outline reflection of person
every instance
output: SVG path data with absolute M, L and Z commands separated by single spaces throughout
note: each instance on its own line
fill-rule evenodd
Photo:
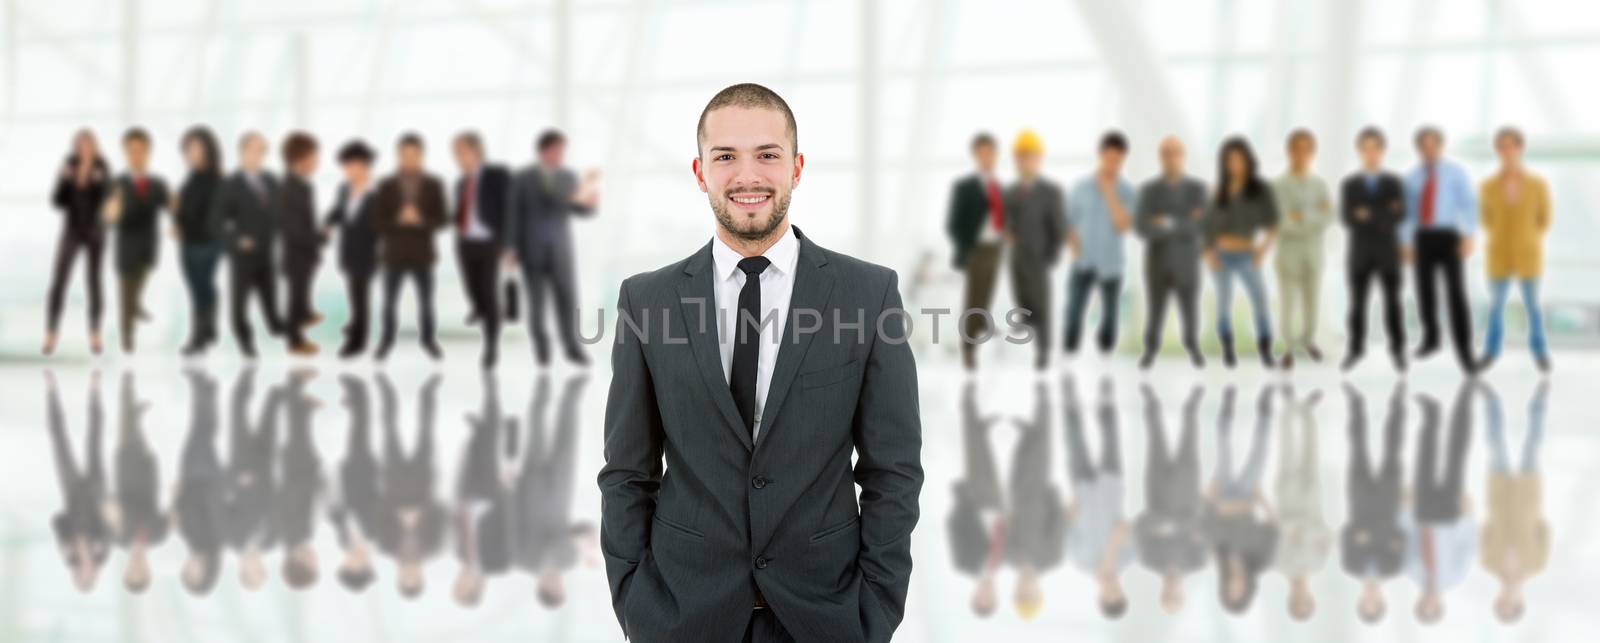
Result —
M 1098 606 L 1107 618 L 1120 618 L 1126 611 L 1128 603 L 1121 581 L 1121 574 L 1136 558 L 1132 530 L 1123 510 L 1124 487 L 1115 396 L 1110 377 L 1102 379 L 1095 411 L 1100 430 L 1100 461 L 1098 465 L 1091 462 L 1088 446 L 1085 440 L 1081 410 L 1073 378 L 1069 376 L 1064 381 L 1063 390 L 1069 477 L 1073 487 L 1073 499 L 1067 508 L 1069 524 L 1066 536 L 1068 555 L 1080 569 L 1094 577 L 1098 585 Z
M 713 239 L 683 261 L 626 279 L 619 287 L 618 323 L 605 425 L 605 464 L 598 477 L 603 499 L 601 538 L 614 608 L 625 635 L 638 642 L 732 638 L 743 628 L 752 640 L 889 640 L 903 617 L 911 570 L 911 534 L 919 515 L 921 433 L 914 358 L 906 336 L 895 272 L 820 247 L 787 220 L 788 204 L 804 167 L 793 114 L 779 95 L 756 84 L 739 84 L 720 91 L 707 105 L 697 130 L 699 150 L 691 166 L 717 220 Z M 628 330 L 647 315 L 670 328 L 660 340 Z M 846 333 L 858 313 L 873 322 Z M 710 323 L 707 312 L 735 324 Z M 784 327 L 803 324 L 785 340 Z
M 1549 384 L 1546 380 L 1540 383 L 1528 407 L 1528 425 L 1518 460 L 1513 462 L 1505 433 L 1504 416 L 1498 395 L 1485 383 L 1479 383 L 1485 399 L 1488 425 L 1487 436 L 1491 450 L 1491 464 L 1487 487 L 1487 514 L 1482 532 L 1482 566 L 1501 581 L 1501 590 L 1494 603 L 1495 614 L 1502 622 L 1513 623 L 1520 620 L 1525 611 L 1524 584 L 1544 570 L 1549 562 L 1552 535 L 1542 509 L 1542 487 L 1537 455 L 1542 442 Z
M 1136 202 L 1134 227 L 1137 233 L 1145 242 L 1144 268 L 1147 300 L 1147 315 L 1141 368 L 1149 368 L 1160 350 L 1169 299 L 1176 300 L 1183 346 L 1196 369 L 1205 364 L 1198 346 L 1197 300 L 1200 284 L 1201 224 L 1206 205 L 1206 189 L 1203 181 L 1186 175 L 1184 169 L 1184 145 L 1175 137 L 1168 137 L 1160 143 L 1161 174 L 1145 182 L 1140 188 Z
M 1324 179 L 1311 173 L 1310 167 L 1316 147 L 1315 138 L 1308 129 L 1295 129 L 1289 136 L 1287 142 L 1288 170 L 1272 182 L 1274 198 L 1279 209 L 1278 241 L 1274 261 L 1278 284 L 1281 334 L 1287 345 L 1282 361 L 1284 368 L 1292 368 L 1296 351 L 1302 351 L 1315 362 L 1321 362 L 1322 353 L 1315 343 L 1323 259 L 1324 233 L 1333 219 L 1331 197 Z M 1296 330 L 1297 315 L 1300 326 Z
M 990 442 L 992 428 L 997 422 L 996 417 L 980 415 L 975 382 L 969 381 L 963 387 L 961 402 L 962 455 L 965 464 L 963 476 L 953 486 L 953 503 L 947 526 L 956 570 L 974 577 L 975 583 L 971 603 L 973 613 L 983 619 L 995 613 L 997 601 L 995 576 L 1005 549 L 1004 507 L 998 472 Z
M 217 319 L 219 300 L 215 274 L 224 250 L 216 215 L 215 204 L 223 181 L 221 151 L 216 139 L 208 127 L 199 126 L 188 130 L 182 138 L 181 148 L 189 173 L 180 187 L 173 213 L 179 238 L 184 281 L 189 292 L 192 308 L 191 335 L 182 352 L 186 355 L 197 355 L 205 351 L 218 337 Z
M 397 145 L 398 170 L 378 184 L 372 222 L 381 240 L 381 260 L 383 267 L 383 287 L 382 334 L 375 355 L 379 360 L 385 359 L 393 345 L 398 325 L 398 304 L 402 282 L 408 279 L 413 283 L 417 297 L 420 342 L 425 352 L 434 360 L 442 359 L 442 352 L 435 339 L 434 268 L 437 258 L 433 236 L 447 224 L 445 194 L 442 182 L 423 168 L 423 141 L 419 135 L 408 133 L 401 137 Z
M 1297 398 L 1291 386 L 1284 385 L 1286 407 L 1281 416 L 1281 446 L 1275 496 L 1278 514 L 1279 534 L 1274 565 L 1289 581 L 1288 613 L 1302 623 L 1310 619 L 1315 609 L 1315 599 L 1311 592 L 1310 578 L 1325 566 L 1332 544 L 1332 536 L 1323 512 L 1317 446 L 1316 406 L 1321 397 L 1320 389 L 1304 398 Z
M 1373 625 L 1382 619 L 1387 609 L 1381 584 L 1400 573 L 1407 543 L 1400 526 L 1402 465 L 1400 459 L 1405 427 L 1406 392 L 1403 384 L 1397 384 L 1391 397 L 1385 422 L 1381 463 L 1374 469 L 1368 442 L 1365 398 L 1355 386 L 1346 383 L 1344 388 L 1347 401 L 1348 442 L 1350 450 L 1346 491 L 1348 502 L 1347 521 L 1340 534 L 1341 565 L 1345 572 L 1361 582 L 1362 588 L 1356 606 L 1358 615 L 1363 622 Z
M 1450 413 L 1445 459 L 1441 472 L 1439 450 L 1441 441 L 1439 404 L 1427 394 L 1417 396 L 1422 416 L 1417 470 L 1411 498 L 1412 511 L 1402 526 L 1407 532 L 1406 572 L 1419 586 L 1420 591 L 1415 610 L 1418 621 L 1424 624 L 1436 624 L 1444 615 L 1443 594 L 1464 580 L 1479 547 L 1479 531 L 1471 515 L 1470 499 L 1465 490 L 1465 466 L 1472 437 L 1471 404 L 1472 383 L 1462 383 Z
M 1258 355 L 1265 368 L 1273 368 L 1271 324 L 1266 288 L 1259 267 L 1274 242 L 1279 221 L 1279 214 L 1272 192 L 1258 174 L 1256 158 L 1244 138 L 1234 137 L 1224 143 L 1219 154 L 1218 178 L 1214 200 L 1204 218 L 1205 259 L 1215 278 L 1217 290 L 1217 332 L 1226 365 L 1231 369 L 1235 364 L 1232 320 L 1232 292 L 1234 279 L 1242 281 L 1251 304 Z
M 460 272 L 471 311 L 470 320 L 481 325 L 484 343 L 481 361 L 483 367 L 492 368 L 497 361 L 501 312 L 498 292 L 501 256 L 505 238 L 503 234 L 510 175 L 504 166 L 485 162 L 482 138 L 475 132 L 468 131 L 457 135 L 453 143 L 453 150 L 462 174 L 456 183 L 453 221 L 457 242 L 456 246 Z
M 343 554 L 337 573 L 341 585 L 353 592 L 363 591 L 375 578 L 372 560 L 373 550 L 382 534 L 381 501 L 379 477 L 381 468 L 372 448 L 371 432 L 370 399 L 365 381 L 355 375 L 341 375 L 340 382 L 343 393 L 343 404 L 349 415 L 346 451 L 339 469 L 336 492 L 331 499 L 329 516 L 337 535 Z
M 192 595 L 201 596 L 211 593 L 220 574 L 225 535 L 227 481 L 216 443 L 219 421 L 217 381 L 207 372 L 192 369 L 185 372 L 190 394 L 190 425 L 183 444 L 177 478 L 177 489 L 172 505 L 175 528 L 189 550 L 180 574 L 183 585 Z
M 470 430 L 462 455 L 452 519 L 454 524 L 456 552 L 460 567 L 453 589 L 453 596 L 459 605 L 471 607 L 480 604 L 489 576 L 503 574 L 509 570 L 516 537 L 514 531 L 512 499 L 514 464 L 507 456 L 507 445 L 514 444 L 515 419 L 504 417 L 500 406 L 498 381 L 491 370 L 482 375 L 482 398 L 479 410 L 465 417 Z
M 1076 352 L 1091 291 L 1099 292 L 1100 322 L 1095 343 L 1102 354 L 1109 353 L 1115 346 L 1124 259 L 1123 255 L 1124 237 L 1131 224 L 1135 201 L 1134 187 L 1121 174 L 1122 164 L 1127 155 L 1128 141 L 1120 132 L 1112 131 L 1103 135 L 1098 146 L 1098 166 L 1093 174 L 1078 181 L 1068 195 L 1067 210 L 1070 232 L 1069 243 L 1074 259 L 1068 280 L 1064 340 L 1065 349 L 1070 354 Z
M 1470 374 L 1478 367 L 1472 355 L 1471 313 L 1465 288 L 1464 262 L 1473 249 L 1478 217 L 1476 198 L 1466 171 L 1460 164 L 1443 159 L 1444 135 L 1439 129 L 1429 126 L 1418 130 L 1414 138 L 1421 162 L 1404 176 L 1406 217 L 1400 231 L 1403 258 L 1414 261 L 1418 310 L 1423 337 L 1415 356 L 1420 360 L 1430 356 L 1439 348 L 1438 280 L 1443 279 L 1451 337 L 1461 369 Z
M 514 552 L 516 565 L 536 578 L 538 600 L 545 608 L 554 609 L 566 604 L 566 592 L 563 575 L 578 563 L 579 545 L 593 542 L 593 523 L 574 523 L 571 517 L 579 429 L 577 412 L 587 375 L 574 375 L 564 381 L 554 414 L 547 412 L 549 383 L 546 375 L 540 374 L 525 422 L 527 429 L 521 466 L 514 493 Z
M 129 169 L 118 179 L 108 207 L 107 218 L 113 222 L 116 234 L 114 246 L 114 262 L 119 281 L 119 326 L 124 352 L 130 353 L 134 351 L 136 325 L 149 320 L 150 316 L 143 303 L 144 288 L 157 262 L 160 237 L 158 233 L 159 212 L 163 209 L 171 209 L 171 195 L 164 180 L 149 173 L 148 167 L 151 150 L 150 135 L 141 128 L 132 128 L 123 135 L 123 146 Z
M 1160 604 L 1167 614 L 1176 614 L 1184 604 L 1183 577 L 1205 567 L 1208 535 L 1203 525 L 1203 509 L 1200 463 L 1197 442 L 1199 406 L 1203 396 L 1203 389 L 1197 385 L 1191 390 L 1184 404 L 1181 434 L 1175 451 L 1171 448 L 1165 431 L 1160 402 L 1153 388 L 1147 383 L 1141 387 L 1147 433 L 1147 450 L 1145 472 L 1145 510 L 1135 520 L 1137 552 L 1142 565 L 1162 579 Z
M 1218 569 L 1219 599 L 1224 607 L 1235 614 L 1243 614 L 1249 607 L 1256 593 L 1259 576 L 1273 560 L 1279 532 L 1278 521 L 1261 488 L 1270 437 L 1271 390 L 1265 387 L 1258 396 L 1256 424 L 1249 453 L 1241 469 L 1236 473 L 1232 466 L 1230 438 L 1234 407 L 1235 389 L 1231 385 L 1225 391 L 1218 422 L 1216 470 L 1207 491 L 1208 506 L 1205 521 L 1213 540 L 1213 548 Z
M 1371 285 L 1375 279 L 1381 288 L 1384 324 L 1391 356 L 1396 368 L 1403 371 L 1406 367 L 1404 313 L 1401 300 L 1400 250 L 1397 229 L 1405 217 L 1404 190 L 1400 177 L 1382 168 L 1385 140 L 1382 130 L 1368 126 L 1358 134 L 1356 146 L 1361 159 L 1362 168 L 1346 178 L 1341 187 L 1341 219 L 1348 232 L 1347 259 L 1350 305 L 1348 322 L 1349 344 L 1342 368 L 1347 371 L 1358 363 L 1366 349 L 1367 310 Z
M 970 370 L 975 369 L 978 343 L 991 332 L 990 318 L 980 314 L 966 315 L 967 310 L 989 311 L 1004 245 L 1005 215 L 1000 184 L 995 174 L 998 146 L 992 135 L 980 132 L 972 141 L 970 147 L 976 171 L 954 183 L 949 201 L 946 229 L 953 245 L 953 266 L 964 273 L 965 280 L 961 321 L 964 338 L 961 348 L 964 367 Z
M 276 293 L 275 250 L 278 232 L 273 215 L 273 206 L 279 186 L 277 180 L 261 166 L 268 149 L 266 139 L 256 132 L 246 132 L 239 141 L 239 169 L 223 185 L 217 198 L 217 219 L 223 229 L 228 248 L 231 316 L 234 336 L 240 351 L 247 358 L 255 358 L 255 346 L 247 309 L 251 296 L 257 298 L 269 333 L 275 336 L 283 333 L 284 325 L 279 313 Z
M 355 357 L 365 350 L 370 327 L 370 291 L 378 266 L 378 237 L 372 222 L 374 198 L 370 174 L 376 153 L 361 140 L 352 140 L 339 149 L 337 159 L 345 179 L 338 190 L 334 205 L 325 219 L 325 230 L 338 232 L 338 265 L 345 278 L 350 316 L 343 330 L 344 340 L 338 353 L 341 358 Z
M 1499 355 L 1504 329 L 1504 312 L 1511 282 L 1517 282 L 1527 316 L 1530 350 L 1537 366 L 1543 373 L 1550 370 L 1551 362 L 1546 340 L 1541 304 L 1538 300 L 1538 285 L 1543 266 L 1543 238 L 1552 222 L 1552 207 L 1548 184 L 1542 177 L 1529 171 L 1523 163 L 1524 137 L 1520 130 L 1506 126 L 1495 134 L 1494 145 L 1502 163 L 1499 171 L 1481 184 L 1479 192 L 1480 213 L 1486 237 L 1487 275 L 1490 282 L 1491 303 L 1480 369 L 1487 369 Z
M 287 137 L 283 145 L 283 153 L 286 170 L 282 188 L 278 191 L 274 215 L 280 228 L 283 275 L 286 281 L 287 301 L 285 324 L 288 349 L 291 354 L 303 356 L 315 355 L 319 348 L 305 337 L 306 329 L 320 321 L 321 315 L 314 311 L 312 299 L 315 275 L 326 238 L 322 229 L 317 226 L 313 180 L 318 163 L 318 143 L 308 133 L 294 132 Z
M 62 494 L 62 509 L 52 517 L 51 524 L 58 548 L 71 572 L 75 587 L 82 592 L 91 592 L 109 554 L 112 528 L 107 518 L 106 484 L 101 455 L 103 417 L 98 372 L 92 373 L 88 405 L 88 429 L 85 458 L 81 465 L 74 456 L 54 375 L 46 371 L 48 423 L 57 480 Z
M 446 509 L 434 493 L 433 432 L 440 375 L 434 374 L 425 381 L 418 397 L 418 433 L 409 456 L 404 452 L 397 422 L 398 408 L 397 395 L 387 376 L 380 373 L 378 381 L 382 401 L 383 455 L 379 525 L 379 546 L 395 560 L 398 567 L 396 581 L 398 592 L 407 599 L 416 599 L 424 590 L 423 564 L 442 547 L 447 525 Z
M 309 371 L 292 371 L 285 386 L 284 403 L 288 433 L 279 458 L 279 481 L 275 490 L 273 529 L 283 550 L 282 571 L 284 582 L 292 589 L 307 589 L 316 583 L 319 571 L 318 558 L 313 543 L 315 532 L 317 506 L 322 499 L 324 484 L 320 458 L 313 440 L 312 417 L 320 402 L 306 391 L 306 385 L 315 374 Z
M 1051 480 L 1052 440 L 1050 404 L 1045 384 L 1041 382 L 1035 385 L 1033 415 L 1028 418 L 1019 418 L 1014 422 L 1020 434 L 1015 447 L 1007 483 L 1008 509 L 1004 526 L 1006 537 L 1004 559 L 1017 573 L 1014 603 L 1019 616 L 1025 620 L 1035 620 L 1042 609 L 1044 598 L 1041 577 L 1062 563 L 1067 539 L 1067 520 L 1059 490 Z
M 1023 130 L 1012 145 L 1018 173 L 1017 180 L 1004 192 L 1005 227 L 1010 253 L 1010 274 L 1017 308 L 1023 312 L 1022 322 L 1032 329 L 1036 357 L 1035 368 L 1043 369 L 1048 365 L 1051 332 L 1050 315 L 1050 274 L 1070 233 L 1064 193 L 1056 182 L 1040 175 L 1044 152 L 1042 140 L 1032 130 Z
M 160 488 L 159 465 L 155 453 L 144 436 L 143 415 L 150 405 L 138 397 L 133 372 L 124 372 L 121 382 L 118 441 L 114 463 L 114 486 L 116 498 L 115 524 L 118 541 L 129 552 L 124 577 L 124 586 L 130 593 L 141 593 L 149 587 L 152 577 L 148 556 L 149 550 L 163 542 L 169 529 L 170 517 L 161 507 L 159 496 Z
M 101 279 L 101 264 L 104 250 L 105 232 L 102 209 L 111 191 L 112 177 L 92 132 L 84 128 L 74 135 L 71 151 L 63 163 L 57 177 L 51 203 L 62 212 L 62 227 L 57 243 L 47 302 L 47 330 L 42 352 L 46 355 L 52 354 L 57 343 L 59 322 L 72 267 L 81 249 L 85 261 L 85 277 L 87 289 L 89 338 L 91 351 L 98 355 L 102 348 L 100 322 L 103 306 Z
M 576 253 L 569 222 L 572 215 L 589 215 L 598 207 L 597 172 L 591 170 L 581 179 L 563 164 L 566 147 L 566 136 L 557 130 L 546 130 L 536 141 L 537 160 L 513 178 L 506 208 L 506 237 L 521 267 L 528 300 L 527 319 L 537 361 L 542 365 L 549 362 L 549 344 L 545 331 L 545 291 L 549 290 L 562 349 L 568 360 L 576 364 L 587 364 L 587 359 L 578 338 L 577 318 L 580 304 L 576 281 Z
M 226 470 L 223 528 L 227 543 L 239 558 L 239 580 L 244 589 L 254 591 L 265 583 L 266 573 L 263 557 L 275 542 L 277 531 L 271 519 L 276 486 L 281 480 L 276 471 L 277 440 L 280 412 L 284 399 L 284 391 L 276 385 L 270 389 L 256 422 L 248 420 L 253 397 L 255 372 L 253 368 L 245 370 L 235 381 L 230 405 L 229 458 Z

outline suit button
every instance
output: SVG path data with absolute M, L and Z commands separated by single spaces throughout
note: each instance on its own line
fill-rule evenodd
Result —
M 756 489 L 763 489 L 767 484 L 768 480 L 762 476 L 758 475 L 752 478 L 752 486 Z
M 768 564 L 768 560 L 763 556 L 758 556 L 754 562 L 756 569 L 763 569 L 767 568 Z

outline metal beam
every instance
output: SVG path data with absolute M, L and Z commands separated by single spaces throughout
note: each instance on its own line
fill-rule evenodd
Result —
M 879 96 L 881 81 L 879 77 L 879 58 L 877 45 L 879 8 L 877 0 L 859 0 L 858 48 L 858 157 L 857 162 L 861 170 L 857 176 L 857 251 L 866 251 L 875 231 L 878 217 L 878 204 L 876 198 L 878 183 Z

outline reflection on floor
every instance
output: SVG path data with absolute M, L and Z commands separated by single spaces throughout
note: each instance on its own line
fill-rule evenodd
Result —
M 1559 396 L 1594 375 L 1574 356 L 1566 390 L 1508 364 L 1481 381 L 1424 371 L 1401 380 L 1388 373 L 1265 375 L 1248 371 L 1194 373 L 1176 362 L 1142 375 L 1129 364 L 1076 366 L 1046 375 L 999 366 L 970 377 L 951 363 L 922 364 L 925 486 L 911 601 L 897 641 L 1096 639 L 1189 640 L 1373 639 L 1494 633 L 1539 640 L 1600 623 L 1581 598 L 1600 561 L 1587 547 L 1596 450 L 1592 405 Z M 498 381 L 473 371 L 243 368 L 224 371 L 165 364 L 113 370 L 3 368 L 0 383 L 13 399 L 0 414 L 0 505 L 6 507 L 0 625 L 5 640 L 328 640 L 620 640 L 597 551 L 598 471 L 606 373 L 503 373 Z

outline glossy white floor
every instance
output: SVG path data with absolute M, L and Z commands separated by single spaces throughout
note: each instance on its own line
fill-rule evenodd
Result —
M 1592 490 L 1600 482 L 1600 406 L 1586 401 L 1600 376 L 1600 352 L 1557 351 L 1557 373 L 1540 379 L 1525 354 L 1514 351 L 1463 397 L 1460 376 L 1440 356 L 1407 376 L 1398 457 L 1404 530 L 1399 538 L 1416 535 L 1409 518 L 1420 505 L 1427 525 L 1461 506 L 1444 500 L 1464 495 L 1464 523 L 1439 526 L 1431 547 L 1443 587 L 1443 618 L 1425 626 L 1415 614 L 1420 589 L 1404 568 L 1380 586 L 1388 609 L 1375 625 L 1356 616 L 1362 583 L 1342 569 L 1341 532 L 1350 520 L 1351 399 L 1365 400 L 1364 431 L 1374 468 L 1384 459 L 1387 419 L 1397 380 L 1379 354 L 1345 379 L 1330 364 L 1266 376 L 1248 359 L 1231 373 L 1215 365 L 1199 373 L 1169 356 L 1147 375 L 1126 358 L 1054 369 L 1046 377 L 1027 367 L 1026 347 L 1005 347 L 973 379 L 942 352 L 920 350 L 926 476 L 911 598 L 897 641 L 1062 640 L 1569 640 L 1600 625 L 1587 593 L 1600 574 Z M 314 361 L 315 376 L 298 389 L 285 360 L 273 356 L 254 369 L 252 396 L 236 398 L 247 371 L 227 356 L 186 372 L 184 363 L 149 356 L 138 361 L 62 359 L 0 366 L 0 640 L 290 641 L 289 640 L 619 641 L 602 570 L 595 562 L 600 425 L 608 376 L 603 349 L 587 376 L 562 366 L 541 377 L 528 365 L 510 358 L 497 379 L 503 424 L 499 444 L 475 452 L 470 441 L 487 390 L 467 344 L 450 345 L 442 368 L 401 354 L 380 372 L 371 365 Z M 1197 485 L 1205 492 L 1217 468 L 1219 427 L 1228 424 L 1235 472 L 1247 469 L 1263 390 L 1272 401 L 1261 443 L 1261 506 L 1251 514 L 1231 514 L 1222 521 L 1206 521 L 1207 509 L 1181 497 Z M 1147 465 L 1151 402 L 1175 451 L 1192 390 L 1201 390 L 1195 424 L 1200 483 Z M 1548 563 L 1524 584 L 1525 614 L 1512 626 L 1494 612 L 1501 583 L 1482 561 L 1485 552 L 1522 551 L 1523 568 L 1536 567 L 1540 531 L 1549 537 Z M 136 595 L 125 588 L 129 551 L 116 532 L 157 534 L 173 506 L 201 516 L 208 506 L 211 529 L 183 525 L 180 518 L 149 553 L 149 588 Z M 485 570 L 482 596 L 475 608 L 458 603 L 460 513 L 487 533 L 495 515 L 509 515 L 503 538 L 479 537 L 474 551 Z M 1076 425 L 1089 462 L 1103 464 L 1104 426 L 1119 436 L 1125 495 L 1104 477 L 1091 487 L 1070 482 L 1068 442 Z M 340 577 L 348 565 L 333 515 L 345 524 L 373 524 L 375 581 L 353 593 Z M 1240 553 L 1224 568 L 1262 568 L 1257 589 L 1241 615 L 1222 607 L 1214 532 Z M 1203 553 L 1204 567 L 1182 579 L 1183 605 L 1172 614 L 1162 608 L 1162 579 L 1145 566 L 1162 557 L 1179 560 L 1172 541 L 1186 541 Z M 1171 526 L 1151 531 L 1169 544 L 1148 547 L 1135 522 L 1147 507 L 1147 486 L 1161 485 L 1164 511 L 1185 513 L 1207 522 L 1229 523 L 1213 530 Z M 1077 560 L 1121 560 L 1119 579 L 1127 598 L 1126 614 L 1107 620 L 1097 602 L 1098 582 Z M 293 590 L 284 571 L 284 545 L 309 530 L 317 576 L 308 589 Z M 1306 623 L 1288 614 L 1289 581 L 1273 564 L 1295 562 L 1316 569 L 1305 582 L 1316 608 Z M 103 420 L 98 489 L 86 461 L 92 422 L 89 402 L 98 375 Z M 430 467 L 409 457 L 420 447 L 427 383 L 438 374 Z M 1118 512 L 1131 523 L 1121 556 L 1103 557 L 1093 524 L 1115 525 Z M 369 401 L 368 450 L 348 448 L 352 427 L 362 424 L 344 403 L 354 390 Z M 1424 436 L 1434 436 L 1440 484 L 1415 492 Z M 1491 483 L 1501 434 L 1505 459 L 1514 470 L 1536 451 L 1535 474 Z M 188 562 L 191 549 L 221 551 L 215 584 L 198 596 L 185 585 L 204 585 L 206 565 Z M 405 599 L 399 591 L 405 574 L 390 549 L 421 563 L 421 596 Z M 981 618 L 974 609 L 977 577 L 992 560 L 993 613 Z M 398 456 L 386 453 L 385 378 L 397 401 Z M 234 439 L 236 411 L 261 435 L 273 430 L 274 450 Z M 363 490 L 345 474 L 348 462 L 368 463 L 379 482 Z M 1542 441 L 1526 450 L 1539 391 L 1546 390 Z M 1020 570 L 1031 564 L 1032 618 L 1017 606 Z M 1284 438 L 1314 436 L 1314 456 L 1283 456 Z M 462 503 L 459 483 L 464 468 L 487 482 Z M 51 380 L 63 410 L 54 432 L 50 421 Z M 215 461 L 193 429 L 213 427 Z M 194 406 L 196 392 L 213 385 L 214 407 Z M 242 563 L 253 546 L 264 550 L 259 570 Z M 1231 386 L 1236 400 L 1231 423 L 1220 416 Z M 1328 531 L 1304 527 L 1318 506 Z M 279 420 L 264 420 L 271 399 L 282 405 Z M 139 459 L 140 429 L 155 463 Z M 1503 431 L 1496 433 L 1492 400 L 1498 400 Z M 1452 458 L 1459 460 L 1458 488 L 1448 474 Z M 1465 452 L 1450 449 L 1451 438 L 1466 438 Z M 94 575 L 97 549 L 110 549 Z M 1479 535 L 1493 512 L 1493 534 Z

